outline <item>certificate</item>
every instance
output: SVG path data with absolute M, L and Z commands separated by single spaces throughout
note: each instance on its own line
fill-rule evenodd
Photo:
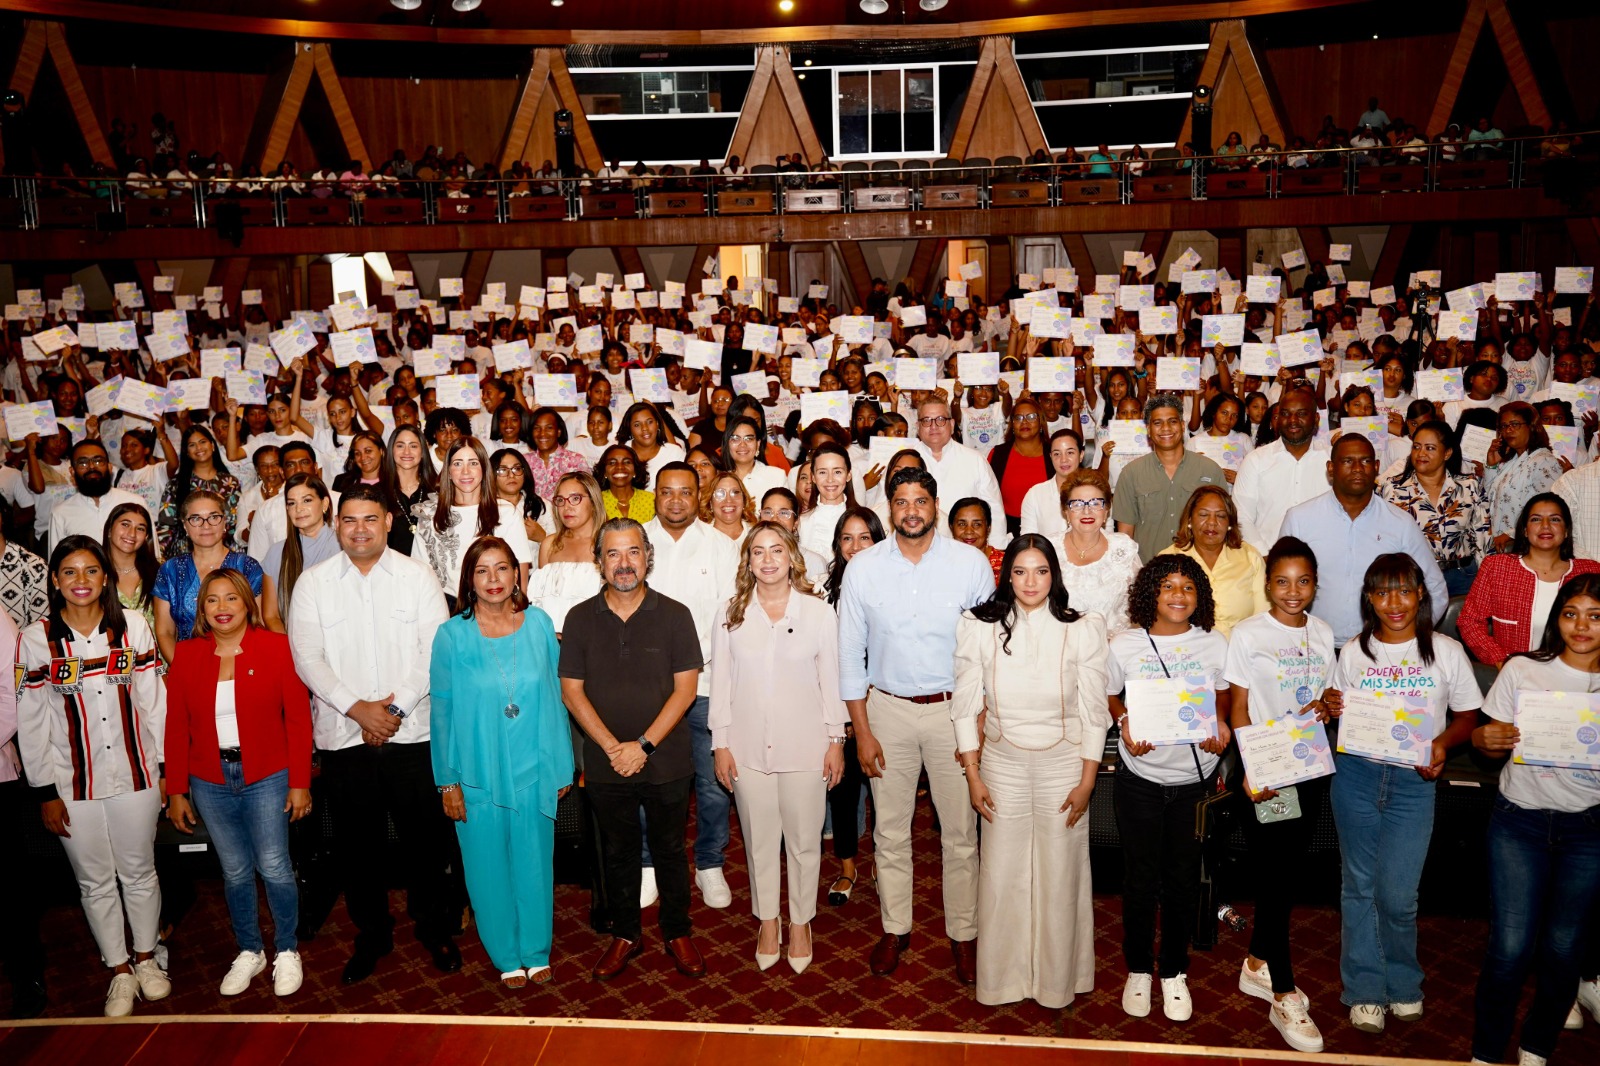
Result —
M 227 396 L 243 404 L 264 404 L 269 401 L 264 378 L 260 375 L 249 371 L 239 371 L 229 370 L 223 376 Z
M 963 352 L 958 354 L 958 373 L 963 384 L 967 386 L 984 385 L 996 385 L 999 381 L 999 354 L 992 352 Z
M 1444 369 L 1420 370 L 1415 374 L 1416 398 L 1442 402 L 1465 399 L 1462 367 Z
M 768 394 L 768 386 L 765 372 L 761 370 L 732 375 L 730 383 L 736 395 L 748 395 L 763 400 Z
M 535 402 L 540 406 L 561 408 L 576 407 L 579 399 L 575 376 L 568 374 L 534 374 Z
M 689 369 L 700 369 L 720 373 L 721 369 L 722 345 L 715 342 L 696 339 L 685 339 L 685 367 Z
M 1300 782 L 1330 775 L 1335 772 L 1333 755 L 1324 726 L 1313 713 L 1305 716 L 1288 716 L 1262 724 L 1240 727 L 1234 732 L 1251 786 L 1257 790 L 1285 788 Z
M 1123 334 L 1097 336 L 1093 338 L 1093 352 L 1092 365 L 1099 367 L 1124 366 L 1130 367 L 1135 365 L 1134 338 Z
M 778 326 L 753 323 L 745 325 L 743 345 L 744 350 L 772 354 L 776 353 L 779 341 L 779 330 Z
M 820 375 L 828 366 L 828 360 L 820 358 L 796 357 L 791 360 L 790 381 L 795 388 L 809 387 L 814 388 L 820 385 Z
M 294 322 L 282 329 L 270 333 L 268 342 L 282 364 L 287 365 L 295 358 L 306 353 L 316 347 L 316 342 L 311 330 L 303 320 L 297 318 Z
M 474 375 L 444 375 L 434 379 L 437 404 L 441 407 L 448 407 L 464 410 L 475 410 L 480 408 L 482 404 L 479 388 L 479 379 Z
M 1479 426 L 1468 425 L 1462 428 L 1460 443 L 1462 459 L 1487 465 L 1488 461 L 1488 452 L 1498 436 L 1494 431 Z
M 224 377 L 228 372 L 237 372 L 243 369 L 238 349 L 208 349 L 201 352 L 201 362 L 200 377 L 207 379 Z
M 1225 470 L 1237 470 L 1247 453 L 1244 444 L 1235 436 L 1218 437 L 1202 431 L 1187 442 L 1188 449 L 1213 460 Z
M 1039 338 L 1064 339 L 1072 337 L 1072 314 L 1070 309 L 1055 307 L 1036 307 L 1032 311 L 1029 329 L 1033 336 Z
M 671 392 L 664 368 L 635 368 L 628 369 L 630 384 L 636 400 L 642 400 L 658 403 L 671 403 Z M 764 398 L 766 390 L 762 389 L 758 395 Z
M 1512 753 L 1513 762 L 1524 765 L 1595 770 L 1600 769 L 1600 694 L 1556 691 L 1523 691 L 1518 694 L 1513 720 L 1521 736 Z
M 1338 733 L 1338 752 L 1411 767 L 1428 765 L 1432 758 L 1432 728 L 1425 698 L 1380 692 L 1346 689 L 1343 695 L 1343 706 Z
M 1501 304 L 1534 299 L 1541 280 L 1538 272 L 1525 271 L 1523 272 L 1498 272 L 1495 276 L 1495 295 Z
M 842 426 L 849 425 L 849 394 L 843 390 L 806 393 L 801 398 L 801 425 L 806 426 L 821 419 L 830 419 Z
M 1171 304 L 1139 308 L 1139 331 L 1148 335 L 1174 335 L 1177 331 L 1176 307 Z
M 1139 310 L 1155 306 L 1154 285 L 1125 285 L 1118 288 L 1118 306 L 1126 310 Z
M 1277 277 L 1271 277 L 1259 275 L 1251 275 L 1246 282 L 1246 294 L 1248 302 L 1259 303 L 1275 303 L 1279 300 L 1281 293 L 1281 279 Z
M 4 408 L 4 418 L 7 436 L 14 443 L 23 443 L 29 434 L 36 433 L 42 437 L 54 435 L 58 429 L 52 401 L 46 400 L 22 404 L 12 404 Z
M 1237 347 L 1243 343 L 1245 328 L 1245 316 L 1241 314 L 1202 315 L 1202 346 L 1211 347 L 1219 344 L 1231 347 Z
M 601 351 L 604 345 L 603 331 L 601 325 L 590 325 L 578 330 L 575 336 L 574 349 L 577 353 L 582 354 Z
M 1028 385 L 1032 392 L 1072 392 L 1075 384 L 1074 360 L 1064 357 L 1047 357 L 1036 356 L 1028 358 Z
M 1216 291 L 1218 282 L 1217 270 L 1212 269 L 1206 270 L 1185 270 L 1181 276 L 1181 292 L 1187 294 L 1204 294 Z
M 1276 341 L 1282 365 L 1290 367 L 1320 362 L 1323 352 L 1319 331 L 1314 328 L 1277 336 Z
M 1162 391 L 1197 391 L 1200 387 L 1200 358 L 1174 356 L 1156 359 L 1157 376 L 1156 387 Z
M 1115 445 L 1115 454 L 1124 458 L 1136 457 L 1150 452 L 1147 424 L 1142 420 L 1128 419 L 1115 419 L 1102 428 L 1106 439 Z
M 901 308 L 900 316 L 902 327 L 920 327 L 926 325 L 926 307 L 919 305 Z
M 510 373 L 520 369 L 532 369 L 534 364 L 531 350 L 526 339 L 519 339 L 508 343 L 491 345 L 491 351 L 496 371 L 501 374 Z
M 433 349 L 419 349 L 412 352 L 414 374 L 420 378 L 435 377 L 452 373 L 452 364 L 448 355 Z
M 1171 678 L 1131 679 L 1127 682 L 1126 703 L 1129 717 L 1127 731 L 1134 740 L 1160 747 L 1199 743 L 1218 736 L 1214 685 L 1210 677 L 1203 675 L 1187 675 Z
M 331 353 L 336 367 L 346 367 L 358 363 L 376 363 L 377 358 L 373 333 L 370 327 L 363 328 L 332 334 L 329 338 Z
M 1441 310 L 1438 316 L 1437 337 L 1442 340 L 1457 339 L 1471 341 L 1476 339 L 1478 313 L 1474 310 L 1457 311 L 1453 310 Z
M 1555 267 L 1554 292 L 1559 293 L 1587 294 L 1593 291 L 1594 271 L 1593 266 L 1576 266 L 1572 267 Z
M 834 332 L 848 344 L 870 344 L 873 339 L 873 319 L 869 316 L 841 316 L 833 321 Z
M 1083 296 L 1082 301 L 1083 317 L 1096 322 L 1106 319 L 1115 317 L 1114 289 L 1112 293 L 1099 293 Z

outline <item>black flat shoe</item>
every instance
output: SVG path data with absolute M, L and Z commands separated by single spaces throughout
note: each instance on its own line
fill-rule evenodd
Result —
M 349 985 L 363 981 L 372 975 L 379 961 L 390 952 L 391 948 L 380 951 L 368 948 L 358 947 L 345 966 L 342 976 L 342 983 Z
M 836 885 L 841 881 L 846 883 L 847 887 L 843 891 L 839 891 L 830 887 L 827 901 L 830 906 L 841 907 L 849 902 L 857 878 L 841 875 L 832 883 Z
M 435 968 L 441 972 L 448 974 L 458 972 L 462 965 L 462 958 L 458 947 L 453 940 L 447 940 L 440 943 L 427 946 Z

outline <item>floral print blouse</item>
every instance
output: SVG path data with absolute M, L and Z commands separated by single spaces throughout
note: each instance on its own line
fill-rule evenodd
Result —
M 1381 487 L 1382 498 L 1411 514 L 1431 546 L 1436 560 L 1442 566 L 1457 562 L 1467 563 L 1486 554 L 1490 540 L 1489 506 L 1482 487 L 1475 477 L 1456 477 L 1446 474 L 1437 503 L 1432 500 L 1414 473 L 1404 478 L 1397 477 L 1384 482 Z
M 1486 470 L 1484 480 L 1490 514 L 1490 537 L 1503 534 L 1515 538 L 1517 519 L 1529 499 L 1535 495 L 1550 490 L 1555 480 L 1564 472 L 1559 460 L 1551 450 L 1543 448 L 1527 451 Z
M 158 541 L 163 559 L 189 552 L 191 547 L 179 515 L 182 500 L 177 498 L 178 482 L 172 479 L 163 491 L 161 507 L 156 521 Z M 222 473 L 219 477 L 211 479 L 193 477 L 186 492 L 205 490 L 217 493 L 225 502 L 224 514 L 227 531 L 226 544 L 237 545 L 237 508 L 242 489 L 239 479 L 229 473 Z

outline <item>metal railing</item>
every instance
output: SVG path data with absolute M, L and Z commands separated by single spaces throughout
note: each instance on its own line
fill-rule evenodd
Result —
M 1501 138 L 1494 146 L 1431 143 L 1414 147 L 1246 150 L 1242 153 L 1041 163 L 944 160 L 790 171 L 761 166 L 739 175 L 664 172 L 604 179 L 585 172 L 571 178 L 538 175 L 473 179 L 367 179 L 349 184 L 306 177 L 162 178 L 11 176 L 0 185 L 0 228 L 126 228 L 489 223 L 633 218 L 1043 207 L 1181 200 L 1427 192 L 1449 189 L 1516 189 L 1536 184 L 1552 158 L 1541 151 L 1551 135 Z M 1568 144 L 1594 143 L 1592 133 L 1562 134 Z M 1572 156 L 1594 165 L 1593 154 Z

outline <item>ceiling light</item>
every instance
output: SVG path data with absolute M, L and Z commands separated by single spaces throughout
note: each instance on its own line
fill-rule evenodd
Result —
M 452 8 L 458 12 L 469 12 L 478 8 L 481 4 L 482 0 L 452 0 Z
M 422 0 L 390 0 L 390 3 L 396 8 L 403 11 L 410 11 L 418 9 L 421 6 Z
M 808 59 L 804 60 L 804 64 L 807 68 L 813 65 L 813 60 L 808 58 Z
M 803 71 L 797 75 L 798 80 L 806 80 L 806 75 Z
M 948 0 L 920 0 L 919 6 L 925 11 L 931 12 L 939 10 L 947 6 Z
M 779 0 L 778 8 L 781 12 L 786 13 L 792 12 L 794 8 L 794 0 Z
M 560 7 L 564 5 L 565 0 L 551 0 L 551 5 L 554 7 Z
M 876 15 L 882 14 L 888 11 L 889 7 L 888 0 L 860 0 L 860 6 L 863 11 L 869 14 Z

